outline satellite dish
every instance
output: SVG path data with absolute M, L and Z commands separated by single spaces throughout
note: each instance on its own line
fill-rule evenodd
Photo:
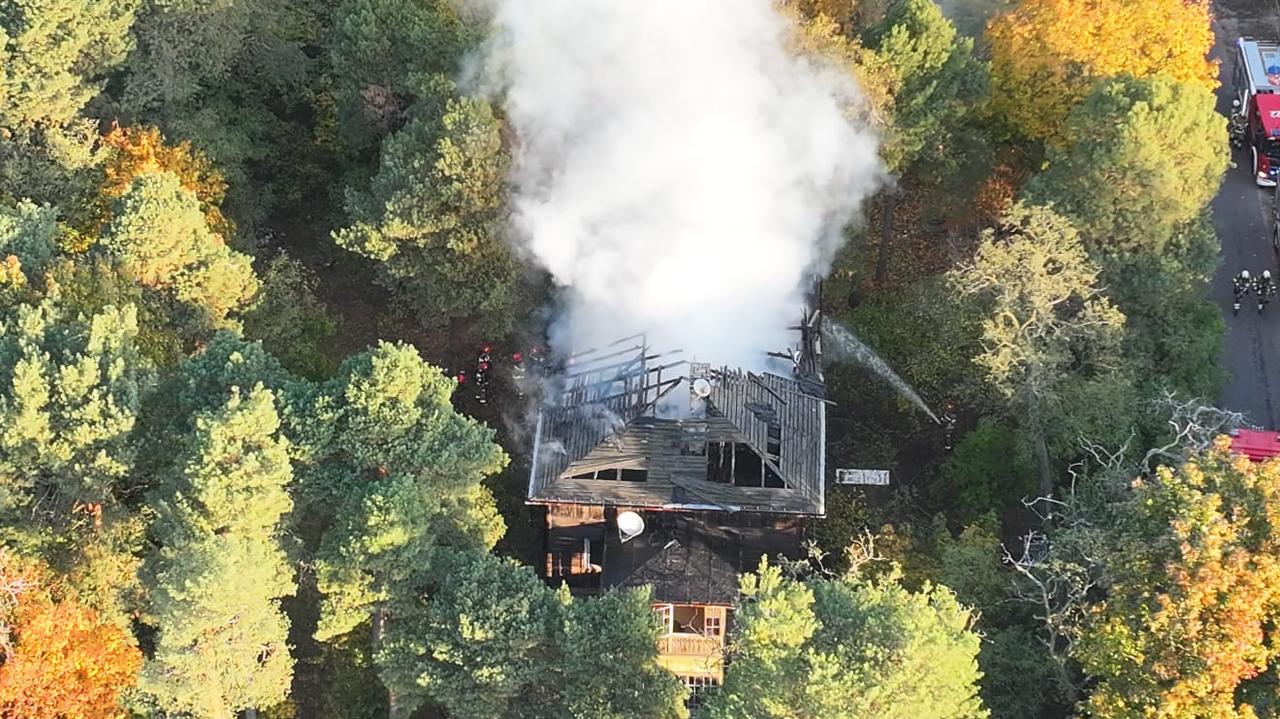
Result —
M 625 542 L 638 536 L 645 530 L 645 524 L 643 519 L 638 513 L 631 511 L 625 511 L 618 514 L 616 520 L 621 540 L 621 542 Z
M 705 378 L 698 378 L 692 381 L 692 390 L 693 394 L 704 399 L 711 394 L 712 386 L 709 380 Z

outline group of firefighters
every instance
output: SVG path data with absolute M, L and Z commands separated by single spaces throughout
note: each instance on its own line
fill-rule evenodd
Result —
M 460 386 L 469 385 L 473 388 L 474 399 L 481 405 L 488 404 L 490 393 L 490 374 L 494 367 L 493 346 L 485 343 L 476 359 L 474 371 L 469 373 L 465 370 L 458 372 L 453 376 Z M 534 345 L 526 353 L 518 351 L 511 355 L 511 369 L 510 376 L 517 395 L 523 398 L 531 368 L 534 376 L 540 376 L 544 373 L 545 355 L 541 347 Z
M 1277 289 L 1270 270 L 1264 270 L 1260 276 L 1252 277 L 1248 270 L 1241 270 L 1233 279 L 1233 292 L 1234 296 L 1233 309 L 1237 314 L 1243 301 L 1250 293 L 1256 295 L 1258 313 L 1262 313 L 1265 307 L 1276 293 Z

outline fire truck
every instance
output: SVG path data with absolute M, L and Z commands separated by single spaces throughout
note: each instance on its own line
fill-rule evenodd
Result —
M 1280 166 L 1280 44 L 1248 38 L 1239 38 L 1232 76 L 1233 108 L 1230 126 L 1232 141 L 1235 147 L 1249 147 L 1252 173 L 1257 184 L 1263 187 L 1275 187 Z
M 1242 455 L 1255 462 L 1260 462 L 1280 455 L 1280 432 L 1260 430 L 1239 429 L 1231 432 L 1231 453 L 1238 455 Z

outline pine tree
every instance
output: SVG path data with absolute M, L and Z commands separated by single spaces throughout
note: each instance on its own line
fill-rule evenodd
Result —
M 161 298 L 179 303 L 176 322 L 191 332 L 236 325 L 233 314 L 245 308 L 257 291 L 259 285 L 248 256 L 231 250 L 220 237 L 211 230 L 197 196 L 182 186 L 179 177 L 169 172 L 151 172 L 139 175 L 115 204 L 113 217 L 100 242 L 99 248 L 140 284 Z
M 798 716 L 963 719 L 984 719 L 988 714 L 977 695 L 979 637 L 972 629 L 973 617 L 945 587 L 925 586 L 919 593 L 904 590 L 895 574 L 873 581 L 852 576 L 803 582 L 783 577 L 779 569 L 762 561 L 759 573 L 741 577 L 742 600 L 735 616 L 734 652 L 727 667 L 724 687 L 709 700 L 708 717 L 794 717 Z
M 154 655 L 146 662 L 139 686 L 168 712 L 189 714 L 200 719 L 228 719 L 240 710 L 275 705 L 287 695 L 293 667 L 287 644 L 288 621 L 279 607 L 280 598 L 295 593 L 294 577 L 281 547 L 281 519 L 293 506 L 286 489 L 292 477 L 287 450 L 270 392 L 260 386 L 244 395 L 234 389 L 224 407 L 196 416 L 194 433 L 154 496 L 157 517 L 151 531 L 159 548 L 145 566 L 151 597 L 149 620 L 157 629 Z
M 928 165 L 930 176 L 938 174 L 946 162 L 956 159 L 949 146 L 955 133 L 969 117 L 986 90 L 987 68 L 974 57 L 973 39 L 958 35 L 955 27 L 933 0 L 895 0 L 884 20 L 871 34 L 870 46 L 884 63 L 893 70 L 893 121 L 889 128 L 889 138 L 881 152 L 891 170 L 903 171 L 915 164 Z
M 1217 192 L 1230 157 L 1224 118 L 1215 111 L 1216 96 L 1201 85 L 1174 82 L 1166 77 L 1139 79 L 1124 77 L 1100 83 L 1068 118 L 1062 132 L 1063 146 L 1048 152 L 1048 169 L 1029 183 L 1027 197 L 1038 204 L 1051 205 L 1075 224 L 1095 258 L 1112 260 L 1139 257 L 1144 268 L 1169 251 L 1176 238 L 1176 229 L 1197 218 Z
M 458 96 L 448 82 L 437 80 L 431 85 L 434 96 L 417 104 L 411 113 L 412 120 L 383 142 L 380 166 L 368 189 L 347 192 L 346 208 L 351 224 L 333 234 L 337 244 L 381 263 L 389 282 L 412 302 L 425 322 L 436 324 L 467 316 L 505 325 L 516 315 L 521 276 L 515 259 L 503 236 L 506 177 L 510 159 L 502 143 L 500 125 L 492 107 L 483 99 Z
M 376 655 L 381 676 L 397 701 L 392 705 L 403 713 L 431 700 L 459 719 L 492 719 L 551 716 L 569 719 L 684 719 L 688 715 L 683 703 L 687 692 L 679 680 L 656 663 L 659 627 L 646 589 L 610 591 L 597 598 L 574 600 L 566 590 L 552 590 L 528 567 L 486 553 L 443 550 L 430 567 L 418 573 L 414 591 L 391 602 L 385 640 Z
M 105 73 L 125 58 L 132 44 L 130 29 L 134 18 L 135 2 L 131 0 L 5 0 L 0 6 L 0 88 L 0 128 L 19 128 L 37 124 L 61 125 L 71 120 L 97 92 Z
M 418 567 L 428 562 L 435 546 L 443 545 L 488 551 L 505 530 L 488 491 L 479 482 L 504 467 L 508 458 L 493 441 L 493 430 L 455 412 L 449 400 L 455 383 L 425 362 L 411 346 L 384 344 L 347 360 L 339 372 L 312 401 L 307 439 L 302 440 L 308 459 L 301 479 L 309 504 L 333 518 L 317 553 L 317 580 L 324 599 L 317 638 L 324 639 L 344 634 L 375 615 L 386 601 L 411 590 L 410 578 Z
M 141 393 L 152 379 L 150 367 L 139 357 L 133 343 L 137 330 L 133 308 L 109 309 L 87 321 L 65 319 L 53 302 L 20 306 L 0 318 L 0 506 L 7 511 L 39 503 L 42 512 L 65 516 L 79 508 L 110 502 L 115 485 L 128 476 L 135 448 L 130 434 L 137 420 Z

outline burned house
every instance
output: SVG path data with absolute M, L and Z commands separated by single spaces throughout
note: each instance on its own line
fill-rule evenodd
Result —
M 537 420 L 527 502 L 545 507 L 546 537 L 544 576 L 587 595 L 612 587 L 650 585 L 656 612 L 666 628 L 659 647 L 660 662 L 694 689 L 718 685 L 723 679 L 722 652 L 741 572 L 755 570 L 762 556 L 798 555 L 803 519 L 824 514 L 825 422 L 818 316 L 814 311 L 797 327 L 799 342 L 788 353 L 774 354 L 776 370 L 756 372 L 687 361 L 677 353 L 652 352 L 641 335 L 571 357 Z

